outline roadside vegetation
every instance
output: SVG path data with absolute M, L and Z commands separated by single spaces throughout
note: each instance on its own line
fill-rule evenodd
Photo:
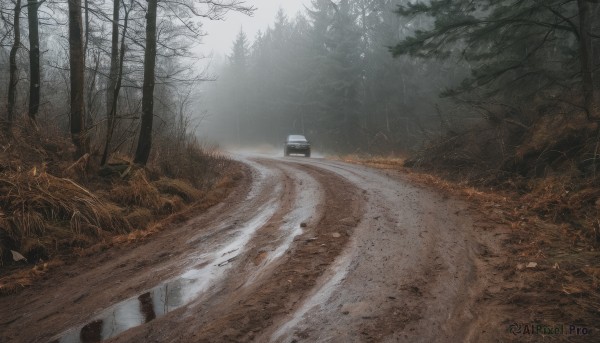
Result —
M 598 95 L 600 91 L 598 22 L 600 6 L 592 1 L 480 1 L 432 1 L 426 2 L 405 2 L 396 10 L 399 17 L 415 25 L 415 30 L 390 49 L 394 55 L 429 60 L 453 61 L 470 72 L 458 84 L 439 93 L 455 105 L 439 111 L 438 130 L 424 130 L 421 147 L 404 146 L 402 155 L 368 151 L 343 156 L 343 160 L 389 170 L 400 170 L 412 180 L 467 199 L 477 205 L 477 212 L 485 214 L 493 227 L 509 228 L 509 236 L 502 244 L 504 262 L 497 265 L 501 283 L 487 293 L 484 300 L 506 308 L 506 321 L 519 319 L 532 323 L 556 324 L 579 323 L 598 330 L 597 319 L 600 313 L 600 136 Z M 480 120 L 468 121 L 462 116 L 467 112 L 480 116 Z
M 406 158 L 394 156 L 346 155 L 338 158 L 346 162 L 365 165 L 391 172 L 399 172 L 413 182 L 435 190 L 449 196 L 465 200 L 471 205 L 473 217 L 486 216 L 476 224 L 476 230 L 508 232 L 500 242 L 501 250 L 499 255 L 486 250 L 482 256 L 497 274 L 497 283 L 489 289 L 481 300 L 481 305 L 504 311 L 494 314 L 504 318 L 506 327 L 514 322 L 527 323 L 541 323 L 545 325 L 565 325 L 569 323 L 584 325 L 587 329 L 598 330 L 597 321 L 600 309 L 600 243 L 598 239 L 598 196 L 597 177 L 584 178 L 573 172 L 529 179 L 519 176 L 498 178 L 495 174 L 476 173 L 470 168 L 461 173 L 456 173 L 454 169 L 434 160 L 424 164 L 415 164 L 420 154 Z M 452 154 L 453 150 L 446 147 L 445 154 Z
M 598 331 L 596 323 L 600 310 L 600 186 L 600 176 L 593 170 L 589 152 L 596 150 L 597 138 L 586 133 L 590 127 L 573 128 L 572 121 L 564 120 L 549 129 L 546 118 L 523 134 L 521 144 L 510 153 L 509 163 L 513 169 L 500 166 L 503 157 L 481 148 L 503 143 L 502 138 L 481 134 L 480 129 L 471 129 L 460 135 L 450 132 L 442 138 L 430 142 L 421 150 L 409 153 L 405 157 L 372 155 L 344 155 L 341 160 L 387 170 L 400 171 L 412 181 L 435 189 L 448 195 L 464 199 L 475 206 L 475 212 L 486 215 L 486 224 L 482 225 L 483 230 L 507 228 L 509 235 L 501 242 L 503 258 L 493 266 L 500 276 L 498 285 L 488 291 L 485 300 L 492 308 L 505 308 L 506 326 L 515 321 L 556 325 L 576 323 Z M 577 144 L 560 145 L 565 138 L 579 140 Z
M 120 242 L 142 238 L 185 211 L 207 207 L 223 198 L 238 176 L 230 173 L 232 162 L 198 144 L 192 113 L 205 109 L 213 116 L 202 125 L 204 132 L 239 146 L 269 144 L 279 147 L 287 134 L 305 134 L 319 152 L 345 155 L 348 161 L 404 171 L 414 180 L 474 200 L 491 219 L 510 228 L 511 236 L 504 242 L 507 259 L 500 267 L 504 286 L 490 291 L 494 301 L 526 311 L 532 320 L 569 320 L 596 323 L 600 308 L 600 3 L 588 0 L 502 1 L 314 0 L 307 2 L 306 11 L 290 19 L 281 9 L 271 27 L 251 38 L 241 30 L 227 59 L 218 68 L 219 81 L 199 86 L 208 77 L 195 69 L 191 51 L 203 33 L 194 18 L 221 19 L 229 10 L 249 14 L 254 10 L 239 0 L 160 3 L 154 0 L 143 3 L 116 0 L 110 3 L 74 0 L 65 3 L 17 0 L 2 4 L 0 61 L 8 72 L 0 81 L 0 94 L 6 94 L 0 149 L 0 293 L 13 291 L 28 282 L 7 275 L 23 262 L 36 275 L 52 261 Z M 47 13 L 63 13 L 62 23 Z M 200 94 L 206 95 L 206 104 L 197 103 Z M 27 25 L 19 21 L 27 9 Z M 25 51 L 21 34 L 30 41 Z
M 499 218 L 499 222 L 511 228 L 511 236 L 503 245 L 510 255 L 501 269 L 504 286 L 492 292 L 495 301 L 508 307 L 507 316 L 524 318 L 532 323 L 581 323 L 598 330 L 597 319 L 600 312 L 600 180 L 599 170 L 600 112 L 598 100 L 600 77 L 597 65 L 600 42 L 597 38 L 600 5 L 589 1 L 524 1 L 507 6 L 509 2 L 483 2 L 478 6 L 471 6 L 468 1 L 432 1 L 429 5 L 407 4 L 399 9 L 398 14 L 404 17 L 426 17 L 432 19 L 431 26 L 403 40 L 393 48 L 394 54 L 444 58 L 459 53 L 471 70 L 471 75 L 463 80 L 460 87 L 445 91 L 444 95 L 481 113 L 483 120 L 476 125 L 465 125 L 448 115 L 438 138 L 427 141 L 421 149 L 412 153 L 403 166 L 431 174 L 457 185 L 476 189 L 474 198 L 497 199 L 483 203 L 482 212 Z
M 173 223 L 178 223 L 222 200 L 240 176 L 232 171 L 232 162 L 212 148 L 203 147 L 192 137 L 188 138 L 177 153 L 151 156 L 151 162 L 144 167 L 134 164 L 129 157 L 114 155 L 104 167 L 99 164 L 99 156 L 87 155 L 75 162 L 69 157 L 75 148 L 67 137 L 53 136 L 25 128 L 15 130 L 10 140 L 1 136 L 0 197 L 0 294 L 12 293 L 30 284 L 54 266 L 70 262 L 73 258 L 105 249 L 114 244 L 127 244 L 141 240 Z M 162 147 L 170 147 L 174 141 L 164 141 Z
M 66 2 L 28 1 L 15 0 L 0 3 L 0 65 L 5 71 L 0 78 L 0 99 L 5 109 L 0 117 L 0 294 L 10 293 L 30 284 L 52 266 L 115 244 L 139 240 L 169 224 L 215 204 L 223 199 L 238 177 L 232 163 L 214 148 L 202 145 L 195 136 L 200 120 L 198 84 L 209 78 L 194 67 L 199 58 L 190 52 L 204 34 L 198 19 L 221 20 L 229 10 L 250 14 L 254 9 L 237 0 L 160 4 L 155 0 L 142 3 L 117 0 L 107 2 L 74 0 Z

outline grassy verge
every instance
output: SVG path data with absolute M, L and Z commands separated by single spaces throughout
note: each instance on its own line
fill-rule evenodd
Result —
M 232 165 L 234 163 L 214 150 L 205 149 L 193 140 L 179 149 L 180 155 L 154 156 L 148 167 L 140 168 L 124 157 L 114 158 L 106 168 L 95 164 L 96 156 L 87 155 L 75 163 L 69 160 L 71 146 L 67 139 L 45 137 L 20 130 L 14 137 L 0 137 L 0 295 L 13 293 L 32 284 L 54 267 L 81 256 L 93 254 L 117 244 L 128 244 L 142 240 L 211 207 L 224 199 L 241 176 Z
M 548 325 L 571 324 L 582 325 L 599 333 L 600 327 L 597 320 L 600 316 L 600 247 L 597 236 L 599 193 L 598 188 L 593 181 L 571 176 L 567 173 L 543 178 L 524 180 L 511 180 L 493 188 L 468 179 L 462 180 L 447 173 L 405 167 L 399 158 L 345 156 L 340 160 L 382 169 L 399 170 L 413 182 L 431 187 L 446 194 L 469 200 L 486 217 L 487 229 L 502 225 L 509 228 L 509 238 L 502 242 L 504 262 L 496 266 L 503 283 L 489 290 L 488 299 L 493 305 L 507 308 L 507 326 L 510 320 Z

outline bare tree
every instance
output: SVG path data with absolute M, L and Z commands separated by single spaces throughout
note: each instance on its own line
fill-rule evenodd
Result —
M 30 71 L 29 102 L 29 109 L 28 114 L 30 119 L 34 121 L 39 110 L 40 100 L 40 89 L 41 85 L 40 76 L 40 59 L 39 36 L 39 31 L 38 10 L 40 3 L 36 0 L 28 0 L 28 15 L 29 37 L 29 43 L 30 49 L 29 53 Z
M 600 115 L 595 107 L 596 103 L 593 77 L 594 69 L 591 31 L 593 22 L 593 13 L 588 0 L 579 0 L 577 1 L 579 13 L 579 50 L 583 85 L 584 105 L 589 117 L 595 119 L 600 119 Z
M 6 130 L 10 132 L 14 119 L 15 108 L 17 95 L 18 73 L 18 69 L 16 57 L 20 46 L 20 24 L 21 0 L 16 0 L 14 10 L 13 26 L 14 38 L 9 57 L 9 76 L 8 99 Z
M 72 140 L 76 148 L 75 157 L 77 159 L 82 156 L 88 151 L 85 143 L 84 120 L 84 72 L 85 64 L 83 46 L 81 0 L 68 0 L 69 26 L 69 45 L 70 67 L 70 81 L 71 91 L 70 104 L 71 108 L 70 113 L 70 123 Z
M 150 154 L 152 143 L 152 132 L 154 112 L 153 108 L 154 104 L 155 68 L 157 43 L 156 30 L 157 8 L 157 0 L 148 0 L 148 9 L 146 15 L 146 42 L 144 60 L 144 74 L 142 102 L 142 112 L 141 125 L 136 152 L 135 153 L 134 162 L 143 165 L 147 163 Z M 183 17 L 176 12 L 180 11 L 188 15 L 202 17 L 214 20 L 222 19 L 225 14 L 229 11 L 235 11 L 247 14 L 252 14 L 254 7 L 249 7 L 244 5 L 244 1 L 238 0 L 206 0 L 196 1 L 184 0 L 184 1 L 168 3 L 173 6 L 170 10 L 175 14 L 174 18 L 184 23 Z M 185 26 L 193 32 L 195 30 L 186 24 Z M 168 46 L 162 45 L 167 50 L 172 50 Z
M 103 155 L 102 156 L 101 164 L 105 165 L 108 159 L 110 146 L 116 123 L 116 116 L 118 100 L 123 76 L 123 68 L 125 51 L 126 49 L 125 40 L 127 33 L 129 13 L 132 9 L 134 4 L 134 0 L 132 0 L 129 8 L 123 3 L 125 14 L 121 42 L 120 53 L 118 49 L 118 25 L 114 25 L 114 21 L 118 21 L 118 5 L 115 6 L 113 14 L 113 26 L 111 57 L 111 68 L 109 78 L 109 86 L 107 90 L 107 120 L 106 137 Z M 115 5 L 119 1 L 115 0 Z
M 157 0 L 148 0 L 148 8 L 146 16 L 146 44 L 144 58 L 144 77 L 142 93 L 142 113 L 140 133 L 134 160 L 136 164 L 146 165 L 150 153 L 152 140 L 153 112 L 153 102 L 155 79 L 156 45 L 157 47 L 156 34 L 157 4 Z
M 116 82 L 118 63 L 119 45 L 118 47 L 119 39 L 119 31 L 120 9 L 120 0 L 114 0 L 113 3 L 112 28 L 111 51 L 111 56 L 110 54 L 111 61 L 106 96 L 106 104 L 107 118 L 110 123 L 111 117 L 112 103 L 117 100 L 113 98 L 114 94 L 114 90 Z M 110 126 L 109 122 L 108 126 Z

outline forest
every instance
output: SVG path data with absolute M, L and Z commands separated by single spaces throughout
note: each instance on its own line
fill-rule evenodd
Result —
M 288 1 L 212 0 L 0 0 L 0 308 L 0 341 L 90 342 L 111 341 L 235 342 L 394 341 L 484 342 L 592 339 L 599 332 L 600 293 L 600 0 L 305 0 L 299 13 L 286 13 Z M 277 2 L 282 8 L 258 33 L 242 26 L 222 59 L 204 45 L 208 24 L 238 16 L 250 19 L 264 5 L 274 11 Z M 525 335 L 529 328 L 562 329 L 561 336 Z M 303 135 L 294 144 L 283 146 L 287 135 Z M 305 156 L 287 156 L 290 149 Z
M 217 69 L 218 81 L 206 85 L 208 115 L 206 132 L 209 137 L 232 145 L 265 144 L 280 146 L 288 133 L 306 134 L 321 151 L 329 153 L 387 153 L 404 151 L 418 146 L 426 138 L 439 133 L 439 124 L 443 109 L 454 107 L 451 103 L 438 97 L 439 93 L 467 75 L 467 66 L 454 58 L 443 61 L 392 55 L 390 48 L 420 28 L 426 28 L 431 22 L 431 17 L 404 18 L 395 13 L 398 1 L 361 1 L 311 1 L 304 12 L 292 18 L 281 9 L 270 27 L 251 39 L 241 30 L 226 61 Z M 457 115 L 466 120 L 476 117 L 471 110 Z
M 494 191 L 509 191 L 509 198 L 527 197 L 528 210 L 562 223 L 570 223 L 586 242 L 600 243 L 600 225 L 598 221 L 600 116 L 600 3 L 585 0 L 555 1 L 522 0 L 477 1 L 312 0 L 306 4 L 304 11 L 292 16 L 280 10 L 270 27 L 251 38 L 241 29 L 226 59 L 215 68 L 219 77 L 202 88 L 207 112 L 200 130 L 203 136 L 232 147 L 273 146 L 278 153 L 287 134 L 305 134 L 316 151 L 331 156 L 349 156 L 348 160 L 402 160 L 401 166 L 435 174 L 452 181 Z
M 541 155 L 551 164 L 564 155 L 580 155 L 579 167 L 585 170 L 596 169 L 594 144 L 599 80 L 600 46 L 596 33 L 598 5 L 589 1 L 432 1 L 428 2 L 372 0 L 310 0 L 303 11 L 291 17 L 281 9 L 271 26 L 250 39 L 241 29 L 228 57 L 207 71 L 200 66 L 197 48 L 203 38 L 202 20 L 222 20 L 230 10 L 251 15 L 253 6 L 239 0 L 157 2 L 156 11 L 147 4 L 122 2 L 86 1 L 82 3 L 42 1 L 2 3 L 0 63 L 7 70 L 0 82 L 0 93 L 7 110 L 2 118 L 5 133 L 11 134 L 13 127 L 42 127 L 59 135 L 69 134 L 74 145 L 76 160 L 88 153 L 104 166 L 114 152 L 133 157 L 134 162 L 145 165 L 151 156 L 174 153 L 184 140 L 200 138 L 230 145 L 270 144 L 278 147 L 288 133 L 301 133 L 310 137 L 317 149 L 325 153 L 412 154 L 423 164 L 429 159 L 463 168 L 473 164 L 489 170 L 528 175 L 546 166 L 528 166 Z M 553 128 L 564 130 L 559 134 L 547 134 Z M 559 145 L 571 144 L 566 152 Z M 572 142 L 571 136 L 578 136 L 580 141 Z
M 2 120 L 4 132 L 11 135 L 14 126 L 31 126 L 53 130 L 58 134 L 70 133 L 77 159 L 89 153 L 93 156 L 100 156 L 100 164 L 104 166 L 112 154 L 118 151 L 134 156 L 135 163 L 144 165 L 148 162 L 152 141 L 167 137 L 176 137 L 181 142 L 190 133 L 191 103 L 197 85 L 204 79 L 202 71 L 193 67 L 198 58 L 191 52 L 204 35 L 200 19 L 221 20 L 230 10 L 250 14 L 253 8 L 238 0 L 145 2 L 129 1 L 37 1 L 3 1 L 0 10 L 2 15 L 0 63 L 5 70 L 0 87 L 5 111 Z
M 542 173 L 545 166 L 529 166 L 531 160 L 549 164 L 578 154 L 583 169 L 594 168 L 597 107 L 600 55 L 600 42 L 597 38 L 599 8 L 593 1 L 401 1 L 367 0 L 321 1 L 313 0 L 303 12 L 291 18 L 281 10 L 267 30 L 251 38 L 241 31 L 232 46 L 231 53 L 218 69 L 219 81 L 206 85 L 208 116 L 203 133 L 229 144 L 238 145 L 267 143 L 279 147 L 287 133 L 303 133 L 310 137 L 317 148 L 327 153 L 399 154 L 421 152 L 414 158 L 424 163 L 431 159 L 463 169 L 476 165 L 485 171 L 514 173 L 527 176 L 535 169 Z
M 252 38 L 241 28 L 225 60 L 201 63 L 202 21 L 223 20 L 230 11 L 252 16 L 254 5 L 240 0 L 177 1 L 71 0 L 66 3 L 47 0 L 13 0 L 0 3 L 0 64 L 5 71 L 0 79 L 0 98 L 5 106 L 1 118 L 3 155 L 0 166 L 8 179 L 25 171 L 74 178 L 84 183 L 127 176 L 136 168 L 148 166 L 155 176 L 182 179 L 196 187 L 210 187 L 223 167 L 220 157 L 202 149 L 206 141 L 215 141 L 225 147 L 274 146 L 278 150 L 287 134 L 305 134 L 318 152 L 331 155 L 400 156 L 407 159 L 404 165 L 442 173 L 447 178 L 466 181 L 478 186 L 507 187 L 526 194 L 544 188 L 536 179 L 564 185 L 541 195 L 540 211 L 569 217 L 581 215 L 559 194 L 565 186 L 578 207 L 592 208 L 596 194 L 599 136 L 600 38 L 600 5 L 590 0 L 554 1 L 523 0 L 483 1 L 311 0 L 293 17 L 280 8 L 272 24 Z M 14 238 L 19 241 L 26 230 L 21 223 L 35 223 L 37 217 L 57 217 L 41 208 L 13 213 L 17 202 L 4 201 L 5 218 L 12 217 Z M 598 231 L 592 215 L 582 215 L 588 235 Z M 76 209 L 58 211 L 60 219 L 71 221 Z M 140 212 L 130 208 L 119 215 L 140 217 Z M 11 181 L 5 191 L 20 187 Z
M 202 144 L 194 132 L 194 101 L 199 84 L 206 78 L 195 66 L 199 57 L 192 52 L 204 35 L 201 20 L 222 20 L 229 11 L 251 14 L 254 8 L 239 0 L 197 1 L 108 1 L 82 0 L 58 1 L 0 1 L 0 65 L 3 71 L 0 78 L 0 98 L 3 106 L 0 127 L 0 266 L 26 260 L 35 263 L 101 243 L 110 244 L 112 237 L 156 227 L 160 220 L 178 215 L 180 219 L 218 202 L 232 185 L 229 161 L 219 152 Z M 0 282 L 0 293 L 11 292 L 15 282 Z

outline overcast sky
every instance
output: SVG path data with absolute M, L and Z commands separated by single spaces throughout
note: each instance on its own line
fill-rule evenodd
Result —
M 203 26 L 208 35 L 203 40 L 204 44 L 199 47 L 204 55 L 209 55 L 212 51 L 216 56 L 229 54 L 233 42 L 241 27 L 245 31 L 250 41 L 253 41 L 256 33 L 260 30 L 264 31 L 267 26 L 272 25 L 276 14 L 281 6 L 289 17 L 294 17 L 297 12 L 303 9 L 303 4 L 309 2 L 309 0 L 246 0 L 247 4 L 252 5 L 257 9 L 252 17 L 247 16 L 232 12 L 228 14 L 224 21 L 217 21 L 203 22 Z

